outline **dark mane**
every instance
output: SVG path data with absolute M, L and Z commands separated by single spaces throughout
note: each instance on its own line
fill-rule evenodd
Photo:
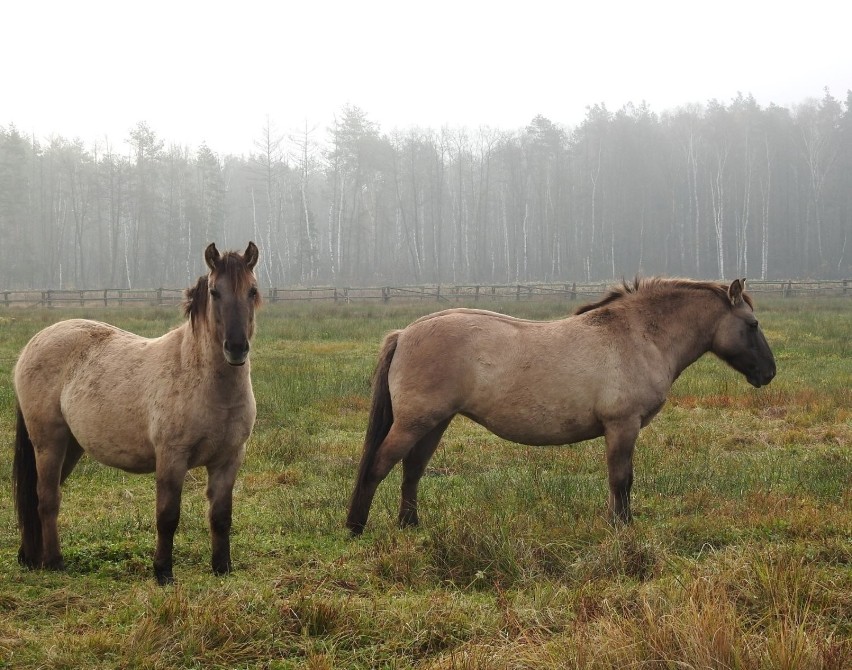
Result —
M 195 286 L 185 289 L 184 294 L 185 298 L 183 304 L 184 317 L 189 317 L 193 330 L 197 321 L 206 317 L 208 298 L 208 275 L 203 275 L 199 277 Z
M 254 274 L 248 270 L 243 256 L 239 252 L 229 251 L 223 254 L 216 265 L 216 269 L 208 274 L 199 277 L 195 286 L 186 289 L 184 293 L 185 297 L 183 304 L 184 315 L 189 318 L 194 330 L 196 323 L 205 321 L 207 313 L 209 281 L 211 277 L 216 278 L 223 277 L 232 285 L 235 292 L 240 293 L 247 292 L 254 281 Z M 261 300 L 259 291 L 254 298 L 255 308 L 259 307 Z
M 679 289 L 694 290 L 707 290 L 711 291 L 726 302 L 729 300 L 727 287 L 723 284 L 717 282 L 692 280 L 688 279 L 658 277 L 644 278 L 636 277 L 632 284 L 626 280 L 622 280 L 622 284 L 611 287 L 602 299 L 582 305 L 573 312 L 576 316 L 605 306 L 631 295 L 639 293 L 648 293 L 654 291 L 668 292 Z M 753 307 L 752 298 L 743 292 L 743 298 L 749 306 Z

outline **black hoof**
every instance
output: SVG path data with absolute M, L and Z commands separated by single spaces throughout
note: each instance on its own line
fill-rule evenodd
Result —
M 212 568 L 214 575 L 219 576 L 225 576 L 233 572 L 232 564 L 229 562 L 224 565 L 213 565 Z
M 39 564 L 38 560 L 27 555 L 24 551 L 23 547 L 21 547 L 18 552 L 17 559 L 18 563 L 24 568 L 32 570 L 37 568 Z
M 47 570 L 60 572 L 66 570 L 66 566 L 62 557 L 44 563 L 43 568 Z
M 362 525 L 355 525 L 351 526 L 347 525 L 347 527 L 350 533 L 350 537 L 354 539 L 360 537 L 363 533 L 366 527 Z
M 171 570 L 159 570 L 155 569 L 155 577 L 157 582 L 159 586 L 166 586 L 174 583 L 174 578 L 173 574 Z

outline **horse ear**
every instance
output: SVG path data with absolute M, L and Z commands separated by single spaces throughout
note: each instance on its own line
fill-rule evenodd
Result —
M 210 270 L 215 270 L 217 264 L 220 260 L 221 257 L 218 250 L 216 248 L 215 243 L 210 243 L 206 248 L 204 254 L 205 261 Z
M 729 298 L 732 306 L 737 306 L 743 303 L 743 294 L 745 282 L 745 278 L 741 279 L 735 279 L 730 286 L 728 292 Z
M 253 270 L 259 259 L 259 251 L 254 242 L 250 241 L 243 255 L 244 260 L 246 263 L 249 270 Z

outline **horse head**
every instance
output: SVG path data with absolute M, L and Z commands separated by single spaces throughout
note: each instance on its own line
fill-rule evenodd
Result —
M 253 270 L 259 258 L 258 247 L 250 241 L 244 253 L 232 252 L 219 253 L 214 243 L 209 244 L 204 253 L 205 261 L 210 271 L 206 278 L 206 295 L 202 296 L 206 304 L 206 318 L 209 326 L 222 346 L 225 359 L 232 366 L 242 366 L 248 358 L 251 339 L 254 333 L 254 323 L 255 311 L 261 300 Z
M 752 300 L 744 293 L 745 279 L 735 279 L 728 289 L 730 308 L 719 322 L 712 342 L 712 351 L 734 369 L 743 374 L 752 386 L 760 387 L 769 383 L 776 375 L 776 366 L 773 354 L 754 314 Z

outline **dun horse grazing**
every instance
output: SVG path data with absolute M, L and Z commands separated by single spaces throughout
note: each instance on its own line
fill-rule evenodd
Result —
M 709 350 L 742 374 L 755 388 L 769 383 L 777 373 L 773 355 L 754 315 L 752 301 L 744 292 L 744 280 L 736 280 L 728 287 L 716 283 L 653 278 L 612 289 L 602 300 L 580 307 L 572 317 L 548 322 L 522 320 L 484 310 L 452 309 L 426 316 L 385 337 L 374 377 L 372 403 L 364 447 L 346 524 L 354 534 L 363 532 L 376 488 L 398 461 L 403 460 L 403 476 L 399 524 L 417 524 L 417 485 L 446 428 L 457 413 L 468 417 L 503 438 L 528 445 L 566 444 L 605 435 L 609 488 L 609 510 L 614 521 L 631 522 L 632 451 L 639 432 L 661 408 L 673 382 L 685 368 Z
M 188 321 L 157 339 L 144 338 L 103 323 L 80 319 L 61 321 L 37 333 L 24 348 L 15 367 L 14 382 L 18 404 L 13 479 L 21 543 L 18 561 L 29 568 L 63 569 L 57 529 L 61 485 L 84 452 L 101 463 L 133 473 L 155 472 L 157 541 L 153 569 L 160 585 L 173 581 L 172 560 L 174 535 L 178 524 L 183 483 L 189 468 L 207 467 L 213 572 L 220 575 L 231 571 L 230 538 L 233 487 L 257 413 L 250 377 L 249 352 L 259 297 L 253 270 L 258 260 L 258 247 L 250 241 L 243 255 L 232 251 L 221 255 L 212 243 L 203 254 L 210 272 L 186 291 L 185 311 Z

